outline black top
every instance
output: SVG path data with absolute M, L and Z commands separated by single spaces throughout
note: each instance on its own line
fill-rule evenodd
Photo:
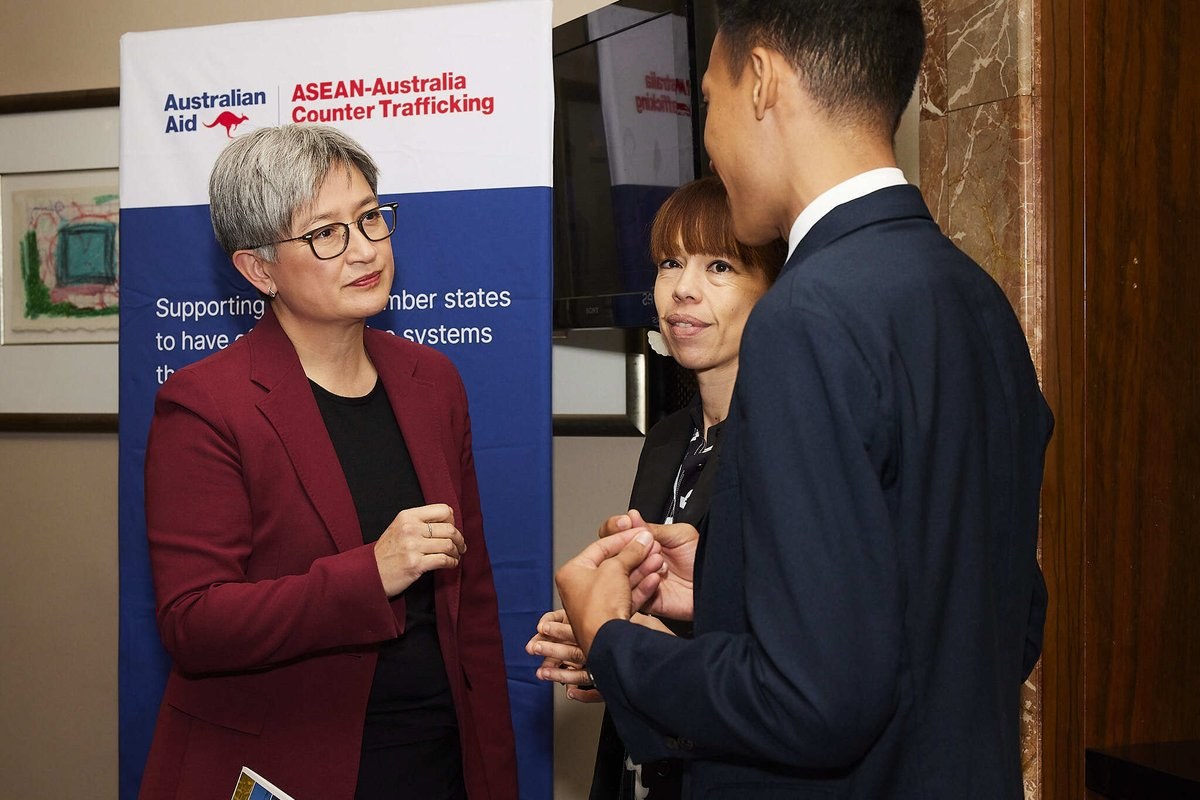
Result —
M 404 765 L 396 774 L 404 776 L 406 790 L 413 785 L 414 776 L 424 772 L 437 775 L 462 771 L 454 706 L 439 645 L 435 618 L 433 573 L 427 573 L 403 592 L 406 611 L 405 632 L 399 638 L 382 643 L 367 707 L 362 745 L 363 751 L 388 750 L 387 761 Z M 426 504 L 401 431 L 380 381 L 367 396 L 352 398 L 337 396 L 310 382 L 356 507 L 364 543 L 376 542 L 401 510 Z M 365 777 L 361 768 L 359 797 L 376 796 L 363 794 Z M 435 740 L 442 742 L 431 750 L 428 743 Z M 398 786 L 393 785 L 389 794 L 394 797 Z M 371 760 L 364 755 L 363 770 Z
M 687 409 L 693 425 L 692 435 L 684 451 L 676 476 L 667 511 L 661 521 L 665 523 L 671 523 L 678 519 L 684 521 L 689 502 L 701 505 L 700 513 L 703 514 L 707 507 L 707 497 L 702 497 L 696 494 L 696 488 L 710 459 L 715 463 L 714 455 L 720 439 L 721 422 L 710 426 L 706 434 L 702 433 L 704 427 L 702 406 L 697 398 Z

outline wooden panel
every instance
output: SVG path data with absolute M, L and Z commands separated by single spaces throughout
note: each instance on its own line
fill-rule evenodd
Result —
M 1041 114 L 1046 281 L 1046 321 L 1043 356 L 1043 390 L 1056 416 L 1055 433 L 1048 449 L 1043 490 L 1041 556 L 1050 598 L 1042 663 L 1042 797 L 1046 800 L 1076 800 L 1084 795 L 1084 669 L 1084 551 L 1083 547 L 1084 405 L 1084 329 L 1083 170 L 1084 96 L 1082 0 L 1043 0 L 1039 7 L 1041 46 L 1034 112 Z
M 1200 249 L 1200 124 L 1200 47 L 1200 6 L 1192 0 L 1161 0 L 1145 3 L 1090 0 L 1085 4 L 1087 133 L 1086 140 L 1086 453 L 1085 544 L 1086 564 L 1085 744 L 1088 748 L 1200 737 L 1200 637 L 1197 633 L 1200 598 L 1200 350 L 1195 323 L 1200 302 L 1200 276 L 1195 259 Z

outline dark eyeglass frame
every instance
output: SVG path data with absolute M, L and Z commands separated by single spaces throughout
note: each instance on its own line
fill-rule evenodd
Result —
M 298 236 L 245 248 L 249 250 L 296 241 L 306 241 L 315 258 L 321 260 L 331 260 L 342 255 L 348 247 L 350 238 L 350 225 L 354 224 L 368 241 L 375 242 L 383 241 L 391 237 L 395 232 L 398 220 L 398 202 L 385 203 L 366 211 L 351 223 L 341 222 L 333 222 L 325 223 L 305 233 Z M 324 256 L 318 253 L 313 240 L 318 233 L 329 228 L 339 226 L 343 229 L 342 248 L 336 253 Z M 385 235 L 375 238 L 366 231 L 364 224 L 364 219 L 373 213 L 381 211 L 388 208 L 392 213 L 392 226 Z

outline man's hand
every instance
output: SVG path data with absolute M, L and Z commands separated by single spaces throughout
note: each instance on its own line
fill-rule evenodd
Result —
M 631 617 L 630 621 L 643 627 L 673 636 L 676 634 L 659 619 L 650 615 L 640 613 L 636 613 Z
M 556 574 L 556 584 L 577 643 L 585 659 L 596 633 L 603 624 L 613 619 L 630 619 L 634 610 L 630 575 L 636 571 L 648 573 L 637 582 L 657 588 L 657 580 L 653 577 L 663 565 L 661 550 L 650 531 L 638 528 L 617 533 L 598 540 L 561 567 Z

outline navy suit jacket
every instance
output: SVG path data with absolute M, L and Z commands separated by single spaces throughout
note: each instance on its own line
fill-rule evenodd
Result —
M 404 594 L 388 601 L 371 546 L 364 544 L 353 499 L 301 363 L 274 315 L 269 310 L 252 332 L 222 351 L 175 373 L 158 392 L 145 461 L 147 527 L 160 633 L 173 661 L 140 793 L 143 800 L 229 797 L 242 764 L 296 797 L 347 800 L 354 796 L 365 712 L 380 643 L 404 634 Z M 387 333 L 367 329 L 364 339 L 402 432 L 427 503 L 450 504 L 468 547 L 457 568 L 435 571 L 436 627 L 458 718 L 466 785 L 470 798 L 517 799 L 516 762 L 495 594 L 480 512 L 465 389 L 446 356 Z
M 1052 417 L 1041 394 L 1025 337 L 1006 297 L 991 278 L 939 232 L 916 188 L 903 186 L 878 191 L 833 209 L 801 241 L 777 283 L 756 306 L 747 325 L 709 522 L 697 561 L 696 638 L 682 641 L 617 620 L 599 630 L 588 663 L 631 756 L 642 761 L 672 756 L 690 759 L 690 797 L 1020 799 L 1019 690 L 1039 654 L 1046 593 L 1036 558 L 1040 484 Z

